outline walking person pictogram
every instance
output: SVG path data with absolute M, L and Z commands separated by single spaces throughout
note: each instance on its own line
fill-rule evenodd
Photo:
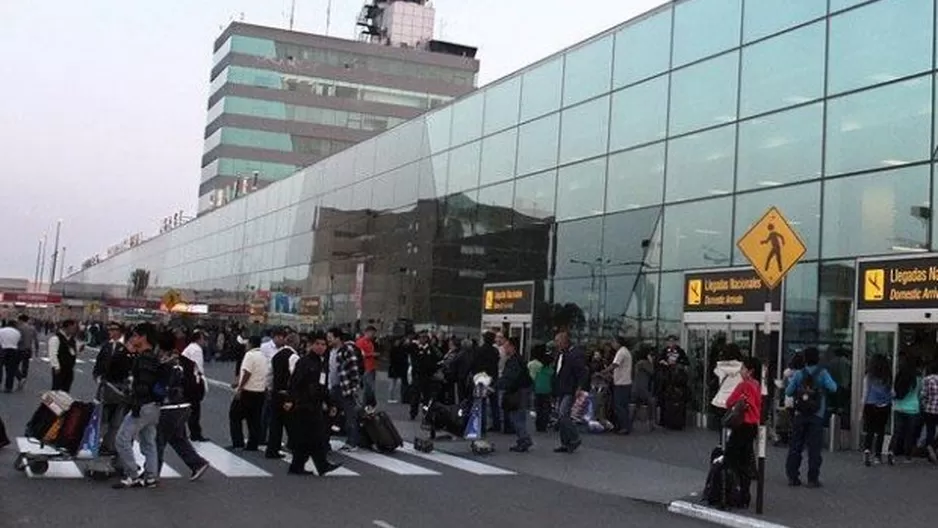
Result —
M 773 257 L 774 258 L 780 273 L 783 271 L 781 250 L 785 244 L 785 240 L 784 236 L 775 231 L 775 226 L 771 222 L 766 226 L 769 232 L 765 240 L 759 242 L 762 244 L 771 244 L 771 249 L 766 259 L 764 270 L 768 273 Z

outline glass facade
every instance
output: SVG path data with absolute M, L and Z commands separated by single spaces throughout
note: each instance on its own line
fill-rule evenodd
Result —
M 151 287 L 228 292 L 269 291 L 322 297 L 325 321 L 351 324 L 360 309 L 362 318 L 385 326 L 400 318 L 448 328 L 478 328 L 483 283 L 535 280 L 540 292 L 535 309 L 535 335 L 542 340 L 561 316 L 580 336 L 597 338 L 619 332 L 655 343 L 680 330 L 684 272 L 744 264 L 734 242 L 771 204 L 781 208 L 807 245 L 807 254 L 785 284 L 785 342 L 852 347 L 852 295 L 855 258 L 938 250 L 933 225 L 935 118 L 934 6 L 931 0 L 815 1 L 687 0 L 666 5 L 478 91 L 331 156 L 289 177 L 73 276 L 70 280 L 88 285 L 125 285 L 133 269 L 151 270 Z M 244 76 L 247 84 L 284 90 L 284 77 Z M 237 175 L 252 168 L 216 163 L 213 174 Z M 270 137 L 275 148 L 296 148 L 291 137 Z M 364 265 L 364 282 L 358 289 L 355 270 Z M 306 90 L 318 84 L 297 80 Z

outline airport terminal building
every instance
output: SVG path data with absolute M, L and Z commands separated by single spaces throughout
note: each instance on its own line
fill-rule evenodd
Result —
M 479 328 L 482 316 L 522 325 L 525 336 L 543 340 L 552 326 L 568 326 L 585 338 L 623 334 L 654 343 L 678 334 L 701 373 L 713 360 L 714 344 L 731 340 L 759 347 L 767 323 L 782 365 L 789 353 L 809 344 L 821 344 L 846 391 L 856 392 L 867 354 L 892 354 L 911 339 L 934 346 L 938 304 L 928 293 L 938 282 L 932 211 L 934 190 L 936 17 L 934 0 L 689 0 L 671 2 L 346 150 L 68 278 L 64 286 L 87 294 L 111 285 L 124 289 L 135 270 L 146 270 L 153 293 L 174 287 L 194 297 L 252 297 L 261 292 L 320 299 L 323 322 L 373 321 L 383 325 L 401 319 L 444 328 Z M 803 259 L 771 296 L 772 316 L 762 314 L 762 300 L 750 311 L 718 306 L 710 313 L 686 306 L 689 279 L 707 280 L 709 272 L 745 274 L 748 264 L 735 242 L 771 206 L 779 207 L 807 248 Z M 703 411 L 707 390 L 703 381 L 693 405 Z M 864 292 L 867 277 L 880 286 Z

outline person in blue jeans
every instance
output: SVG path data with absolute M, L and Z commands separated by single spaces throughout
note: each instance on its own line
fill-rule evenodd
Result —
M 808 449 L 808 487 L 816 488 L 821 486 L 819 476 L 822 459 L 821 455 L 824 425 L 824 417 L 826 417 L 828 394 L 837 392 L 837 386 L 827 370 L 819 366 L 820 353 L 816 347 L 810 347 L 804 350 L 805 368 L 793 374 L 786 389 L 786 396 L 794 398 L 794 416 L 792 426 L 792 436 L 786 463 L 786 472 L 789 486 L 801 486 L 800 473 L 803 449 Z

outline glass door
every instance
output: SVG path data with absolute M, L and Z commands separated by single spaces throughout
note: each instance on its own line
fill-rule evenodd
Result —
M 892 367 L 891 375 L 894 379 L 897 359 L 898 333 L 898 325 L 893 323 L 877 324 L 869 323 L 860 325 L 859 340 L 860 348 L 853 367 L 853 380 L 851 394 L 855 411 L 853 415 L 857 424 L 862 424 L 863 394 L 862 395 L 863 380 L 866 372 L 867 366 L 874 356 L 882 355 Z M 862 427 L 855 427 L 854 440 L 859 447 Z M 891 417 L 887 432 L 891 431 Z
M 689 370 L 690 410 L 695 418 L 695 422 L 698 427 L 702 427 L 703 414 L 705 407 L 702 402 L 705 397 L 705 387 L 704 380 L 708 349 L 708 328 L 703 326 L 686 326 L 684 343 L 689 361 Z
M 749 325 L 739 326 L 735 325 L 731 328 L 730 341 L 736 344 L 739 348 L 743 357 L 750 357 L 753 355 L 755 340 L 756 327 L 753 325 Z

